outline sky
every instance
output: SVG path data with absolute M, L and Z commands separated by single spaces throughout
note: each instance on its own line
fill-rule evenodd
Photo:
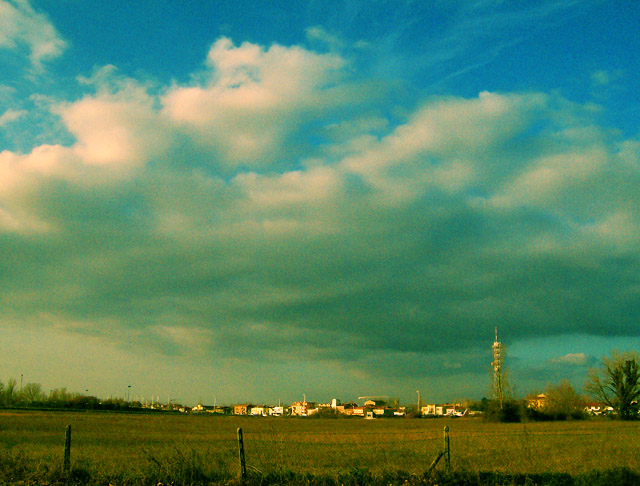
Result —
M 491 396 L 491 347 L 496 326 L 507 351 L 508 376 L 514 393 L 521 396 L 567 379 L 581 390 L 588 371 L 613 350 L 639 350 L 640 335 L 640 3 L 628 0 L 455 1 L 160 1 L 0 0 L 0 382 L 11 378 L 93 395 L 204 404 L 355 400 L 361 396 L 392 396 L 410 404 L 419 392 L 426 403 Z

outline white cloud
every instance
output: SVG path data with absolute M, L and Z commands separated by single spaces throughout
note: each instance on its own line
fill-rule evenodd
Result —
M 571 353 L 563 356 L 558 357 L 551 359 L 552 363 L 562 364 L 576 366 L 585 366 L 591 364 L 595 361 L 593 357 L 584 353 Z
M 9 109 L 4 112 L 0 117 L 0 127 L 4 127 L 4 126 L 13 122 L 26 115 L 28 113 L 24 110 L 13 110 Z
M 496 195 L 491 204 L 503 207 L 507 205 L 514 207 L 522 206 L 537 207 L 558 207 L 558 203 L 573 203 L 569 199 L 576 195 L 576 189 L 594 179 L 599 177 L 607 163 L 608 154 L 596 146 L 587 151 L 567 152 L 561 152 L 535 159 L 523 169 L 523 174 L 506 184 Z
M 313 43 L 317 42 L 333 51 L 339 51 L 343 49 L 345 45 L 345 43 L 341 37 L 330 33 L 320 26 L 306 28 L 305 32 L 307 40 Z
M 346 158 L 343 162 L 346 170 L 359 174 L 366 182 L 380 191 L 383 199 L 389 203 L 405 203 L 431 190 L 440 190 L 451 193 L 460 192 L 473 183 L 482 184 L 497 175 L 501 178 L 499 164 L 509 162 L 493 156 L 511 136 L 524 129 L 537 112 L 544 110 L 546 99 L 545 95 L 502 95 L 482 92 L 477 99 L 442 98 L 427 103 L 416 111 L 406 124 L 400 126 L 376 143 L 372 143 L 362 152 Z
M 43 62 L 60 56 L 66 47 L 66 43 L 61 37 L 49 20 L 44 14 L 35 11 L 28 0 L 16 0 L 12 1 L 0 0 L 0 48 L 16 50 L 26 46 L 29 52 L 28 56 L 33 67 L 41 70 Z
M 9 151 L 0 152 L 0 187 L 1 191 L 0 200 L 8 197 L 16 190 L 34 185 L 37 180 L 44 180 L 41 178 L 53 177 L 72 178 L 78 175 L 74 166 L 77 161 L 71 149 L 57 145 L 43 145 L 35 148 L 30 154 L 19 155 Z
M 59 146 L 44 145 L 35 148 L 31 153 L 23 155 L 15 154 L 9 151 L 0 152 L 0 232 L 7 232 L 23 234 L 46 233 L 57 230 L 56 224 L 48 221 L 34 206 L 35 195 L 54 180 L 64 180 L 80 182 L 84 185 L 89 182 L 77 165 L 77 160 L 70 148 Z
M 593 244 L 598 246 L 600 250 L 612 255 L 623 255 L 640 250 L 640 233 L 638 229 L 640 222 L 640 218 L 624 211 L 613 209 L 610 214 L 592 224 L 587 225 L 583 228 L 585 240 L 593 242 Z
M 292 171 L 276 176 L 260 176 L 254 173 L 237 176 L 236 181 L 243 189 L 256 208 L 288 208 L 303 204 L 325 203 L 337 195 L 336 192 L 340 183 L 339 176 L 332 168 L 324 167 L 318 167 L 300 171 Z
M 141 88 L 137 87 L 131 90 L 123 90 L 113 94 L 101 93 L 96 96 L 90 96 L 60 109 L 62 118 L 67 128 L 77 139 L 74 149 L 80 158 L 88 164 L 120 166 L 140 165 L 157 155 L 166 151 L 173 137 L 170 127 L 164 124 L 161 118 L 153 107 L 154 99 Z
M 363 96 L 344 79 L 345 61 L 335 54 L 319 54 L 296 47 L 273 45 L 267 49 L 246 42 L 237 47 L 228 39 L 222 38 L 212 46 L 207 57 L 208 79 L 206 86 L 174 87 L 163 98 L 164 112 L 170 119 L 183 125 L 194 137 L 195 142 L 215 154 L 215 162 L 223 167 L 232 168 L 240 166 L 263 168 L 275 163 L 279 164 L 306 143 L 306 135 L 299 130 L 318 116 L 341 106 L 357 105 Z M 292 139 L 295 133 L 300 139 Z

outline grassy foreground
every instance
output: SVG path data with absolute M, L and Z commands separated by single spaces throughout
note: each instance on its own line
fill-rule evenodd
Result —
M 110 484 L 114 485 L 201 484 L 238 484 L 237 427 L 243 428 L 249 484 L 366 485 L 460 484 L 473 485 L 551 484 L 558 485 L 640 484 L 640 423 L 600 421 L 511 424 L 490 424 L 477 419 L 434 420 L 402 419 L 373 420 L 353 419 L 279 419 L 160 414 L 125 414 L 81 412 L 0 411 L 0 484 Z M 443 425 L 450 426 L 451 472 L 445 474 L 443 460 L 429 476 L 424 473 L 443 446 Z M 64 431 L 68 424 L 72 428 L 71 473 L 63 474 Z

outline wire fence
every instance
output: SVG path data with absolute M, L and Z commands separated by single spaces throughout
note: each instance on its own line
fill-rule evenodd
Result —
M 233 475 L 240 474 L 238 428 L 242 428 L 245 465 L 247 470 L 264 474 L 287 471 L 318 475 L 335 475 L 361 469 L 376 474 L 392 471 L 421 474 L 428 470 L 445 448 L 444 428 L 449 427 L 450 467 L 452 471 L 501 472 L 512 474 L 567 473 L 574 475 L 591 471 L 624 468 L 640 473 L 640 423 L 602 420 L 506 424 L 487 423 L 481 419 L 313 419 L 165 416 L 114 414 L 24 414 L 0 417 L 0 454 L 24 455 L 58 467 L 81 468 L 98 472 L 103 476 L 128 474 L 134 477 L 149 477 L 181 468 L 199 469 L 210 475 L 216 472 Z M 67 426 L 70 422 L 73 438 L 68 447 L 64 445 Z M 447 466 L 444 458 L 434 466 L 442 471 Z
M 252 432 L 250 428 L 245 429 L 245 442 L 247 463 L 262 471 L 281 469 L 319 473 L 332 473 L 358 468 L 365 468 L 373 472 L 400 470 L 415 474 L 423 473 L 444 449 L 443 428 L 449 428 L 451 466 L 453 470 L 502 472 L 509 473 L 563 473 L 576 474 L 590 471 L 624 467 L 640 472 L 640 424 L 579 422 L 512 424 L 491 424 L 477 421 L 470 423 L 460 420 L 446 425 L 439 421 L 424 426 L 418 423 L 415 428 L 395 430 L 371 425 L 371 430 L 364 429 L 345 431 L 328 427 L 326 431 L 288 432 L 281 430 Z

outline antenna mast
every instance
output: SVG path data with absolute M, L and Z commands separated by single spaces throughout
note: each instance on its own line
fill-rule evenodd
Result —
M 505 347 L 498 339 L 497 326 L 495 329 L 495 340 L 492 347 L 493 351 L 493 360 L 492 364 L 494 375 L 493 386 L 494 395 L 498 402 L 501 409 L 503 408 L 504 396 L 504 372 L 503 370 L 505 354 Z

